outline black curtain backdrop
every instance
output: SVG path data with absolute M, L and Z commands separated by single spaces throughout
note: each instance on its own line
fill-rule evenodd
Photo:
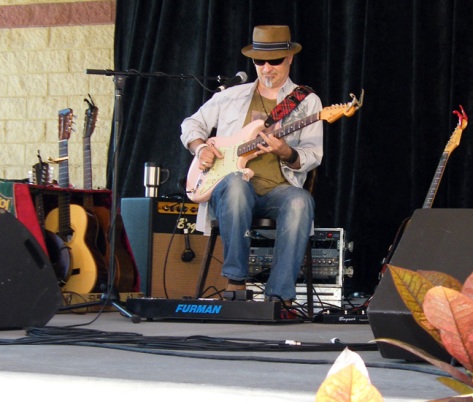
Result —
M 180 143 L 180 123 L 213 95 L 188 75 L 200 77 L 232 76 L 239 71 L 247 71 L 250 81 L 256 77 L 253 66 L 239 50 L 251 42 L 253 26 L 261 24 L 286 24 L 290 26 L 294 40 L 302 44 L 302 52 L 295 57 L 291 76 L 295 82 L 311 86 L 321 98 L 324 106 L 351 101 L 350 92 L 358 96 L 363 88 L 365 92 L 364 106 L 352 117 L 342 119 L 332 124 L 325 123 L 325 156 L 318 173 L 315 194 L 317 227 L 345 228 L 348 241 L 354 241 L 354 250 L 350 255 L 356 276 L 348 284 L 355 290 L 373 294 L 384 258 L 401 222 L 422 206 L 448 141 L 459 120 L 452 112 L 462 105 L 473 121 L 472 73 L 473 69 L 473 2 L 469 0 L 270 0 L 117 0 L 115 44 L 116 71 L 135 70 L 143 74 L 162 73 L 168 76 L 141 76 L 127 78 L 123 94 L 123 107 L 117 176 L 119 197 L 144 197 L 143 175 L 145 162 L 155 162 L 171 171 L 170 179 L 160 187 L 160 195 L 183 194 L 178 182 L 185 177 L 192 158 Z M 458 147 L 451 153 L 432 208 L 473 208 L 473 127 L 466 127 Z M 210 79 L 202 82 L 209 88 L 215 89 L 219 83 Z M 111 145 L 115 134 L 112 129 Z M 109 168 L 108 183 L 112 176 Z

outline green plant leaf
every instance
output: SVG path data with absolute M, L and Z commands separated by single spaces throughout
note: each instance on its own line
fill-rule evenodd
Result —
M 469 386 L 473 386 L 473 381 L 471 377 L 447 363 L 438 359 L 426 352 L 416 347 L 411 345 L 404 342 L 393 339 L 387 338 L 378 338 L 374 340 L 377 342 L 384 342 L 401 348 L 408 351 L 413 354 L 423 359 L 438 368 L 449 374 L 454 378 Z
M 442 342 L 449 353 L 469 371 L 473 371 L 473 300 L 458 291 L 440 286 L 438 286 L 429 290 L 426 294 L 423 305 L 423 309 L 426 317 L 432 325 L 439 330 Z
M 415 321 L 436 340 L 439 344 L 443 346 L 441 341 L 439 331 L 426 319 L 422 306 L 425 295 L 429 289 L 433 288 L 433 284 L 423 275 L 417 272 L 392 265 L 388 265 L 389 269 L 391 273 L 395 286 L 401 298 L 409 310 L 410 310 Z

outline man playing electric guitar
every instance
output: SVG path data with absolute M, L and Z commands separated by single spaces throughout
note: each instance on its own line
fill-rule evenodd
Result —
M 225 156 L 208 139 L 213 129 L 217 129 L 216 136 L 233 137 L 238 141 L 259 135 L 262 141 L 258 142 L 255 150 L 244 161 L 245 166 L 239 171 L 225 175 L 212 189 L 207 202 L 200 202 L 197 220 L 197 230 L 209 233 L 210 216 L 218 219 L 224 254 L 222 273 L 228 280 L 227 290 L 244 290 L 248 271 L 250 244 L 249 230 L 254 217 L 269 217 L 277 221 L 277 227 L 272 268 L 265 289 L 265 297 L 283 300 L 287 306 L 295 299 L 295 283 L 303 262 L 304 253 L 313 224 L 315 204 L 311 194 L 303 188 L 308 173 L 321 163 L 323 154 L 323 129 L 321 121 L 305 126 L 282 139 L 261 131 L 272 110 L 297 88 L 289 77 L 293 56 L 302 50 L 300 44 L 291 41 L 289 26 L 256 26 L 253 32 L 253 43 L 243 48 L 242 53 L 253 60 L 258 78 L 255 82 L 236 86 L 217 93 L 193 115 L 183 121 L 181 139 L 184 145 L 195 157 L 200 170 L 206 171 L 217 163 L 225 164 Z M 286 124 L 318 112 L 323 108 L 317 95 L 309 90 L 293 105 L 289 102 L 272 117 L 274 122 L 284 115 L 282 122 Z

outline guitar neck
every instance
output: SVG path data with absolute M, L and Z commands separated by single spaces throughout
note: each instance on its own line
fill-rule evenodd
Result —
M 98 108 L 94 104 L 92 99 L 89 100 L 85 99 L 89 106 L 85 113 L 85 117 L 83 139 L 83 166 L 84 188 L 86 190 L 93 190 L 92 169 L 91 142 L 91 136 L 95 128 L 98 112 Z M 92 194 L 85 194 L 83 204 L 86 209 L 92 209 L 93 205 Z
M 431 208 L 445 170 L 446 165 L 452 151 L 459 145 L 462 134 L 468 123 L 468 117 L 460 104 L 460 111 L 455 110 L 452 112 L 458 116 L 458 123 L 449 140 L 440 159 L 438 166 L 426 197 L 422 208 Z
M 425 199 L 422 208 L 428 209 L 432 207 L 437 192 L 447 164 L 448 159 L 450 154 L 444 151 L 441 157 L 437 168 Z
M 266 134 L 271 134 L 275 137 L 279 139 L 284 137 L 290 134 L 314 123 L 320 120 L 320 112 L 315 113 L 302 119 L 296 121 L 292 123 L 288 124 L 270 132 L 266 132 Z M 238 157 L 240 156 L 257 150 L 259 144 L 264 146 L 265 142 L 264 140 L 260 135 L 254 139 L 239 146 L 237 150 Z
M 91 149 L 91 144 L 90 137 L 83 137 L 83 165 L 84 187 L 85 190 L 92 190 L 92 183 L 93 185 L 92 176 L 92 172 Z
M 359 101 L 353 94 L 349 94 L 352 98 L 352 102 L 343 104 L 339 104 L 326 107 L 318 112 L 269 132 L 264 132 L 267 134 L 271 134 L 280 139 L 294 132 L 302 129 L 305 127 L 322 120 L 332 123 L 344 116 L 350 117 L 361 107 L 363 103 L 364 92 L 363 89 Z M 260 136 L 258 136 L 254 139 L 237 147 L 237 155 L 240 156 L 258 150 L 258 145 L 265 145 L 265 140 Z
M 72 234 L 70 214 L 70 196 L 69 192 L 61 192 L 58 197 L 59 221 L 59 227 L 58 234 L 63 240 L 67 241 L 67 238 Z M 58 183 L 60 188 L 67 189 L 69 188 L 69 177 L 68 154 L 68 140 L 59 140 L 59 172 Z
M 43 196 L 41 192 L 40 191 L 42 190 L 38 190 L 38 192 L 35 198 L 36 215 L 37 215 L 40 228 L 44 235 L 45 229 L 45 220 L 44 205 Z
M 59 140 L 59 169 L 58 184 L 60 188 L 69 188 L 69 177 L 68 154 L 68 140 Z
M 93 186 L 92 175 L 91 147 L 90 137 L 86 136 L 88 137 L 83 137 L 83 162 L 84 166 L 83 170 L 84 182 L 84 190 L 92 190 Z M 83 205 L 86 210 L 93 210 L 94 204 L 93 197 L 91 193 L 84 193 L 83 198 Z

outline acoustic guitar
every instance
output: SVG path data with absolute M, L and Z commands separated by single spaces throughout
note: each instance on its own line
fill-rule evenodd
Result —
M 217 148 L 224 157 L 220 159 L 216 158 L 213 167 L 203 171 L 198 167 L 200 163 L 197 156 L 193 159 L 187 175 L 186 191 L 188 198 L 197 203 L 208 201 L 214 188 L 226 175 L 236 172 L 243 172 L 249 180 L 255 173 L 245 167 L 248 161 L 256 157 L 254 153 L 259 149 L 258 144 L 264 145 L 264 139 L 257 134 L 265 129 L 263 120 L 255 120 L 247 125 L 238 133 L 230 137 L 212 137 L 206 143 Z M 277 138 L 281 138 L 323 119 L 332 123 L 344 116 L 351 117 L 362 106 L 364 94 L 363 90 L 359 102 L 351 93 L 352 101 L 348 103 L 326 107 L 319 112 L 272 131 L 265 131 L 266 135 L 272 134 Z
M 110 270 L 110 255 L 111 251 L 110 238 L 112 227 L 111 211 L 108 207 L 94 205 L 93 196 L 90 192 L 93 188 L 92 170 L 91 137 L 95 129 L 98 113 L 98 109 L 91 98 L 84 100 L 88 103 L 88 107 L 85 112 L 85 117 L 83 137 L 83 157 L 84 189 L 90 191 L 84 195 L 84 208 L 95 215 L 99 226 L 99 236 L 98 247 L 104 258 L 107 264 L 108 270 Z M 134 262 L 125 246 L 124 240 L 125 236 L 124 231 L 124 225 L 120 214 L 116 215 L 115 222 L 114 265 L 114 285 L 118 292 L 129 292 L 134 289 L 135 277 L 135 269 Z
M 460 111 L 454 110 L 453 114 L 457 115 L 458 121 L 455 129 L 451 135 L 445 147 L 440 159 L 422 207 L 424 210 L 432 207 L 434 201 L 444 173 L 447 163 L 453 151 L 459 146 L 463 131 L 467 127 L 468 121 L 468 117 L 460 104 Z M 389 247 L 387 256 L 382 261 L 382 268 L 380 274 L 381 277 L 386 271 L 389 263 L 411 218 L 409 217 L 404 219 L 397 231 L 393 243 Z
M 70 188 L 69 177 L 68 150 L 68 142 L 72 130 L 73 114 L 72 108 L 59 110 L 59 157 L 56 161 L 59 165 L 59 176 L 58 183 L 60 188 L 65 189 L 58 194 L 58 207 L 50 211 L 46 217 L 45 222 L 46 229 L 56 234 L 64 240 L 71 252 L 71 272 L 69 278 L 62 288 L 63 292 L 69 292 L 84 294 L 101 291 L 102 285 L 107 284 L 107 271 L 104 259 L 96 247 L 97 231 L 98 226 L 93 216 L 81 206 L 70 202 L 70 193 L 66 190 Z

